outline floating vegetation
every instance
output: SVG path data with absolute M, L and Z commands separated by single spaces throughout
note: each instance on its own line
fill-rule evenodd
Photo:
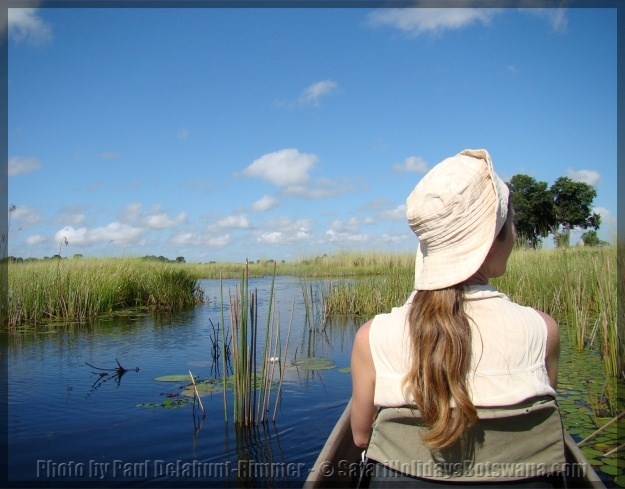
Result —
M 187 398 L 182 399 L 182 398 L 175 399 L 167 398 L 160 403 L 141 403 L 136 405 L 136 407 L 143 408 L 157 408 L 159 407 L 169 409 L 177 408 L 186 406 L 192 403 L 192 400 Z
M 157 377 L 153 380 L 160 382 L 183 382 L 188 380 L 189 378 L 188 374 L 177 374 L 179 375 L 173 374 L 175 375 L 166 375 Z
M 327 358 L 321 357 L 305 357 L 293 361 L 292 365 L 297 367 L 303 370 L 327 370 L 336 368 L 336 364 L 331 360 Z

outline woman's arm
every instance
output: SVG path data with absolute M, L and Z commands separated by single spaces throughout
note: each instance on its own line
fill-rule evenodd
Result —
M 538 311 L 547 325 L 547 338 L 545 363 L 550 383 L 555 391 L 557 388 L 558 364 L 560 352 L 560 347 L 559 328 L 557 322 L 549 315 L 541 311 Z
M 352 392 L 351 425 L 355 444 L 359 447 L 363 448 L 367 446 L 370 437 L 374 417 L 377 410 L 374 404 L 375 376 L 375 368 L 369 344 L 369 331 L 372 322 L 371 320 L 361 326 L 355 337 L 351 360 Z

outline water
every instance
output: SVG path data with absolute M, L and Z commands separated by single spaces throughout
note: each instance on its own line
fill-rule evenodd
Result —
M 225 423 L 223 393 L 201 398 L 207 413 L 203 418 L 197 404 L 179 394 L 183 383 L 156 382 L 158 376 L 191 373 L 204 379 L 216 375 L 211 354 L 213 328 L 221 322 L 219 281 L 202 281 L 209 304 L 169 316 L 142 316 L 121 320 L 98 321 L 90 325 L 42 330 L 11 337 L 8 349 L 8 443 L 8 480 L 42 484 L 77 481 L 151 486 L 159 482 L 221 486 L 226 484 L 271 487 L 300 487 L 350 395 L 349 357 L 356 325 L 348 321 L 328 324 L 323 331 L 319 324 L 307 324 L 300 279 L 277 276 L 274 295 L 284 350 L 292 308 L 294 313 L 288 350 L 288 365 L 295 355 L 328 357 L 337 364 L 332 370 L 308 371 L 288 366 L 275 422 L 271 421 L 276 391 L 271 396 L 269 420 L 250 429 L 235 429 L 232 420 L 232 396 L 227 397 L 229 421 Z M 271 279 L 250 279 L 249 289 L 258 292 L 260 330 L 265 329 Z M 113 370 L 103 376 L 85 363 L 104 369 L 117 368 L 116 360 L 129 371 L 117 379 Z M 230 290 L 234 294 L 238 281 L 224 281 L 225 304 Z M 163 402 L 186 402 L 178 408 L 163 408 Z M 313 294 L 320 287 L 314 283 Z
M 307 323 L 300 279 L 291 277 L 276 277 L 274 296 L 284 349 L 289 325 L 293 315 L 287 362 L 307 356 L 327 357 L 335 362 L 336 368 L 311 372 L 290 366 L 286 369 L 284 385 L 275 423 L 272 419 L 276 390 L 272 395 L 268 422 L 249 429 L 235 429 L 232 420 L 232 396 L 227 396 L 228 423 L 224 419 L 223 393 L 201 398 L 207 413 L 203 418 L 197 404 L 179 395 L 184 382 L 168 383 L 153 380 L 158 376 L 192 373 L 202 379 L 216 375 L 211 353 L 213 331 L 221 322 L 220 281 L 201 281 L 208 303 L 191 310 L 167 316 L 147 315 L 101 321 L 88 325 L 45 328 L 8 337 L 8 480 L 20 485 L 67 485 L 75 480 L 89 487 L 101 482 L 105 487 L 116 486 L 288 487 L 301 487 L 318 454 L 351 395 L 349 359 L 357 324 L 348 320 L 331 322 L 322 329 L 318 311 L 314 309 Z M 563 334 L 563 348 L 560 364 L 559 401 L 565 424 L 575 439 L 582 439 L 596 429 L 591 413 L 593 390 L 601 394 L 605 382 L 598 352 L 572 353 Z M 620 459 L 595 456 L 617 445 L 616 434 L 603 440 L 600 434 L 588 456 L 608 486 L 615 486 L 611 463 L 621 464 Z M 258 291 L 259 327 L 264 332 L 267 316 L 271 278 L 249 279 L 249 289 Z M 117 380 L 112 370 L 102 377 L 85 363 L 105 369 L 117 368 L 116 359 L 129 371 Z M 235 295 L 238 279 L 223 282 L 224 302 L 228 305 L 228 291 Z M 306 285 L 307 294 L 319 295 L 321 283 Z M 165 408 L 162 403 L 184 402 L 180 408 Z M 259 351 L 265 335 L 260 333 Z

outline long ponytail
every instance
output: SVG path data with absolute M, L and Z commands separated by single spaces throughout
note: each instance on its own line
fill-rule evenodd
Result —
M 468 393 L 466 380 L 471 358 L 471 330 L 468 318 L 463 308 L 464 292 L 462 284 L 443 289 L 418 291 L 414 297 L 409 317 L 409 332 L 413 354 L 411 367 L 404 380 L 404 386 L 412 396 L 428 430 L 423 439 L 431 447 L 440 449 L 450 447 L 461 438 L 465 431 L 477 421 L 477 412 Z

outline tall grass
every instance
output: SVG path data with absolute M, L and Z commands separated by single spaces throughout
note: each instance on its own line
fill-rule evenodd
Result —
M 277 274 L 314 278 L 349 277 L 365 276 L 400 272 L 413 265 L 414 259 L 413 253 L 406 253 L 392 254 L 381 252 L 340 252 L 335 254 L 310 257 L 305 257 L 287 262 L 283 261 L 278 263 L 273 260 L 260 260 L 248 263 L 249 277 L 270 276 L 277 265 Z M 210 263 L 190 263 L 185 265 L 187 270 L 196 278 L 214 279 L 221 278 L 235 278 L 240 277 L 241 263 L 225 262 L 212 262 Z
M 8 279 L 8 309 L 7 322 L 10 330 L 24 324 L 33 325 L 54 320 L 79 321 L 131 307 L 148 307 L 162 311 L 174 311 L 193 306 L 203 301 L 203 294 L 196 280 L 182 267 L 173 263 L 150 262 L 138 259 L 73 259 L 69 260 L 52 260 L 9 264 Z
M 619 329 L 619 318 L 623 322 L 623 308 L 618 307 L 618 292 L 623 299 L 622 285 L 618 279 L 616 246 L 598 248 L 574 248 L 533 251 L 515 248 L 510 258 L 506 274 L 490 282 L 515 301 L 544 311 L 552 315 L 560 324 L 562 334 L 566 334 L 572 346 L 580 350 L 592 345 L 598 345 L 602 354 L 606 373 L 610 377 L 620 376 L 625 369 L 623 357 L 625 336 Z M 373 267 L 373 275 L 362 279 L 337 281 L 327 286 L 323 298 L 325 315 L 352 315 L 368 318 L 381 312 L 389 311 L 392 307 L 403 304 L 413 287 L 414 260 L 402 256 L 401 261 L 389 256 L 377 256 L 378 268 Z M 403 265 L 393 267 L 390 263 Z
M 562 334 L 566 334 L 571 345 L 579 351 L 598 342 L 606 372 L 611 377 L 619 376 L 624 366 L 619 363 L 625 340 L 618 327 L 619 323 L 617 302 L 618 284 L 616 246 L 597 248 L 570 248 L 538 251 L 526 250 L 515 250 L 510 258 L 506 274 L 492 283 L 516 301 L 542 310 L 550 314 L 559 322 Z

